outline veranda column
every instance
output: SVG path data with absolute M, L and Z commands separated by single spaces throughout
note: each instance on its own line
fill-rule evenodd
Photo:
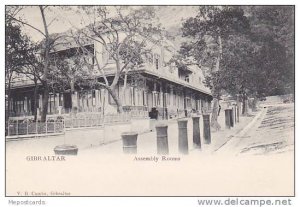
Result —
M 24 99 L 24 111 L 25 115 L 27 115 L 28 109 L 28 105 L 27 96 L 25 96 Z
M 99 90 L 95 90 L 95 106 L 98 111 L 99 105 Z
M 91 111 L 92 107 L 92 91 L 89 91 L 88 94 L 88 111 Z
M 170 106 L 173 106 L 173 101 L 174 103 L 173 98 L 174 94 L 172 93 L 174 93 L 173 88 L 172 86 L 170 89 Z
M 55 99 L 55 112 L 56 114 L 59 113 L 59 100 L 60 96 L 59 98 L 59 93 L 56 93 L 55 97 L 54 101 Z
M 39 95 L 39 107 L 41 111 L 43 107 L 42 100 L 42 95 Z

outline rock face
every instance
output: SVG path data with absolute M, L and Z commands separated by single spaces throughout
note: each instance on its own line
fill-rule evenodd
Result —
M 162 25 L 171 35 L 175 37 L 174 43 L 176 48 L 179 48 L 182 41 L 184 41 L 184 39 L 180 36 L 182 36 L 181 27 L 183 22 L 188 18 L 196 16 L 198 10 L 198 6 L 155 6 L 157 16 L 159 19 L 159 21 Z

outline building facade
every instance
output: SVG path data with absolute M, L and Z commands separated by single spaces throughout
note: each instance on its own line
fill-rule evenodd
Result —
M 175 52 L 174 48 L 170 42 L 166 41 L 162 44 L 158 45 L 152 44 L 151 47 L 152 54 L 145 60 L 143 64 L 134 69 L 129 71 L 127 77 L 120 78 L 115 91 L 122 104 L 124 111 L 148 111 L 150 118 L 166 119 L 187 116 L 193 113 L 201 113 L 201 111 L 209 109 L 212 97 L 209 89 L 205 87 L 203 83 L 204 77 L 201 70 L 196 67 L 192 67 L 181 69 L 167 63 Z M 75 83 L 74 90 L 59 91 L 51 90 L 48 102 L 48 114 L 67 114 L 73 112 L 100 112 L 104 114 L 108 114 L 117 113 L 117 107 L 115 102 L 111 96 L 105 88 L 84 85 L 78 86 Z M 5 103 L 10 105 L 8 113 L 10 117 L 23 116 L 33 116 L 34 106 L 34 83 L 26 76 L 18 75 L 11 84 L 11 98 Z M 88 44 L 89 49 L 94 53 L 97 60 L 106 65 L 105 69 L 105 75 L 109 82 L 113 80 L 115 72 L 115 65 L 101 45 L 95 41 Z M 38 118 L 40 113 L 42 105 L 42 89 L 40 88 L 37 96 Z M 67 48 L 61 48 L 51 54 L 58 53 L 64 54 L 75 48 Z M 103 81 L 103 77 L 96 71 L 95 76 L 98 81 Z M 90 61 L 94 61 L 91 57 Z

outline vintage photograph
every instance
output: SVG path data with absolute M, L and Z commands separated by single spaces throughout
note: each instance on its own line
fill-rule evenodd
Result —
M 295 148 L 294 144 L 295 102 L 295 6 L 264 5 L 143 5 L 5 5 L 5 98 L 5 196 L 71 196 L 272 196 L 295 196 Z

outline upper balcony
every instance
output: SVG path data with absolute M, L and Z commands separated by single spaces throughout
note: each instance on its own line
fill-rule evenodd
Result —
M 11 86 L 10 86 L 12 89 L 17 88 L 30 87 L 35 85 L 33 80 L 26 76 L 24 77 L 18 77 L 14 78 L 11 82 Z M 39 80 L 38 83 L 39 84 L 40 84 Z
M 134 70 L 147 73 L 179 84 L 184 86 L 189 87 L 202 92 L 210 94 L 210 90 L 203 85 L 198 76 L 201 72 L 198 68 L 188 67 L 183 70 L 178 68 L 174 65 L 167 64 L 174 52 L 169 49 L 164 47 L 158 46 L 153 47 L 153 44 L 151 50 L 152 53 L 145 59 L 143 64 L 136 67 Z M 86 50 L 91 54 L 94 54 L 94 57 L 87 58 L 88 54 L 78 53 L 78 47 L 68 48 L 65 50 L 61 49 L 51 54 L 53 54 L 67 58 L 71 65 L 75 63 L 74 59 L 83 58 L 89 61 L 91 65 L 94 65 L 94 71 L 91 71 L 91 74 L 96 76 L 101 77 L 101 73 L 96 65 L 98 63 L 100 67 L 103 67 L 103 70 L 106 75 L 114 75 L 116 71 L 116 67 L 115 62 L 105 50 L 102 46 L 95 42 L 92 44 L 85 45 Z M 27 86 L 34 86 L 34 82 L 27 78 L 20 78 L 12 82 L 12 88 L 22 87 Z M 97 57 L 97 61 L 93 58 Z M 73 57 L 77 55 L 77 58 Z

